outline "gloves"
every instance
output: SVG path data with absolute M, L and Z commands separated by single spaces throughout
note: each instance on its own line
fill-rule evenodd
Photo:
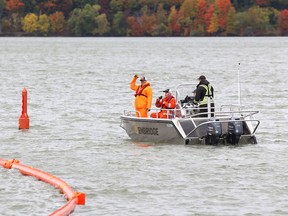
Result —
M 162 98 L 162 96 L 159 96 L 158 99 L 161 100 Z
M 135 74 L 134 77 L 137 78 L 140 76 L 137 74 Z

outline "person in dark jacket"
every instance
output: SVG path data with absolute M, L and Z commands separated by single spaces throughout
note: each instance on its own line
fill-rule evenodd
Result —
M 206 113 L 204 114 L 200 114 L 199 117 L 208 117 L 208 113 L 206 112 L 211 112 L 211 115 L 213 118 L 214 114 L 214 90 L 213 86 L 211 86 L 209 82 L 204 75 L 202 75 L 197 79 L 199 80 L 199 84 L 197 85 L 196 94 L 193 103 L 198 104 L 199 110 L 200 108 L 199 113 Z M 208 110 L 208 104 L 210 100 L 210 105 L 211 111 Z

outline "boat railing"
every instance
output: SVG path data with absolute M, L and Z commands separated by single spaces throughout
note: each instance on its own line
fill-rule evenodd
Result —
M 228 109 L 232 111 L 233 110 L 242 110 L 246 107 L 244 105 L 234 104 L 230 104 L 228 105 L 222 105 L 220 106 L 220 110 Z
M 243 118 L 243 119 L 247 117 L 252 116 L 258 113 L 259 113 L 259 111 L 253 110 L 240 110 L 238 111 L 220 111 L 208 112 L 196 113 L 190 116 L 192 118 L 196 117 L 200 115 L 205 115 L 210 114 L 216 116 L 218 117 L 216 118 L 220 118 L 222 117 L 227 118 L 227 116 L 231 116 L 231 118 Z
M 242 109 L 236 110 L 226 110 L 220 109 L 219 111 L 209 112 L 200 112 L 200 110 L 207 110 L 207 108 L 203 108 L 197 107 L 192 107 L 178 108 L 172 109 L 154 108 L 150 109 L 150 114 L 154 112 L 158 114 L 159 112 L 163 111 L 167 111 L 167 119 L 176 117 L 179 118 L 206 118 L 211 119 L 215 118 L 219 119 L 224 118 L 222 119 L 232 118 L 230 119 L 238 118 L 245 119 L 250 118 L 250 119 L 254 118 L 255 113 L 256 114 L 260 112 L 256 110 L 240 110 Z M 136 117 L 136 113 L 137 111 L 140 117 L 140 112 L 135 110 L 124 110 L 124 114 L 125 116 L 129 116 Z
M 217 121 L 213 120 L 215 121 L 207 121 L 199 124 L 189 132 L 187 133 L 186 138 L 190 136 L 192 134 L 198 130 L 200 129 L 198 128 L 205 127 L 207 125 L 208 125 L 214 122 L 221 123 L 227 123 L 231 122 L 231 120 L 225 119 L 227 120 L 223 120 L 217 119 Z M 244 120 L 246 119 L 236 119 L 232 121 L 236 122 L 244 122 L 248 123 L 246 122 L 254 123 L 255 125 L 252 131 L 251 130 L 251 134 L 255 134 L 256 131 L 260 123 L 260 120 L 254 119 Z M 190 120 L 192 121 L 194 125 L 196 125 L 193 119 Z
M 136 117 L 136 113 L 138 113 L 140 117 L 140 115 L 141 115 L 139 111 L 133 110 L 124 110 L 124 116 L 129 116 Z

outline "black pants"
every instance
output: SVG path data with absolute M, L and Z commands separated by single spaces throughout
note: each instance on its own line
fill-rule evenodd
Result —
M 208 112 L 209 112 L 208 109 L 208 108 L 207 104 L 202 104 L 204 105 L 199 105 L 199 113 L 206 113 L 204 114 L 197 115 L 200 117 L 208 117 L 207 111 Z M 210 104 L 211 110 L 211 117 L 214 117 L 214 103 L 212 103 Z

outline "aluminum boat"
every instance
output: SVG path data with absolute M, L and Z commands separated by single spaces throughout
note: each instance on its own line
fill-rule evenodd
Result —
M 197 144 L 216 145 L 220 144 L 224 145 L 249 144 L 257 144 L 255 133 L 260 123 L 260 121 L 254 117 L 259 111 L 247 109 L 241 105 L 220 105 L 218 109 L 211 113 L 211 108 L 208 104 L 207 112 L 205 112 L 206 117 L 201 117 L 204 113 L 199 113 L 200 108 L 193 104 L 193 96 L 189 96 L 188 93 L 181 92 L 181 89 L 191 89 L 192 84 L 182 84 L 177 87 L 176 92 L 176 97 L 177 105 L 175 109 L 167 111 L 172 113 L 172 118 L 167 119 L 155 118 L 142 118 L 136 117 L 134 110 L 124 110 L 124 114 L 119 117 L 121 121 L 120 125 L 127 133 L 132 140 L 138 142 L 162 143 L 179 144 Z M 150 112 L 159 112 L 161 109 L 154 109 Z

